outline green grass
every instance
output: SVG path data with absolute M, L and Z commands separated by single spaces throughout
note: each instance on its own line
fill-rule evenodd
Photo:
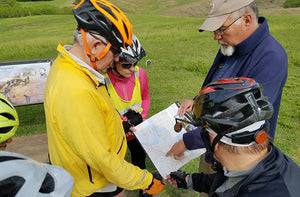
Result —
M 51 6 L 55 6 L 60 8 L 65 7 L 70 7 L 75 6 L 71 3 L 74 1 L 70 0 L 50 0 L 48 1 L 32 1 L 22 2 L 18 2 L 21 6 L 26 7 L 45 7 L 50 5 Z
M 285 8 L 287 8 L 300 7 L 300 1 L 298 0 L 286 0 L 283 6 Z
M 133 25 L 134 32 L 138 37 L 146 51 L 147 55 L 139 64 L 147 73 L 151 98 L 150 116 L 169 106 L 172 102 L 193 98 L 199 91 L 206 74 L 212 63 L 219 46 L 213 39 L 213 34 L 207 32 L 199 33 L 198 29 L 204 18 L 169 17 L 146 14 L 141 15 L 128 10 L 128 17 Z M 0 19 L 0 62 L 9 61 L 52 58 L 57 56 L 56 48 L 59 42 L 73 44 L 73 30 L 75 26 L 75 21 L 72 15 L 43 15 L 4 19 Z M 283 94 L 275 140 L 275 144 L 284 152 L 300 165 L 300 146 L 298 142 L 300 138 L 299 132 L 300 124 L 300 103 L 298 99 L 300 95 L 300 50 L 298 34 L 300 30 L 300 15 L 281 15 L 279 16 L 267 16 L 271 33 L 285 48 L 289 59 L 289 76 Z M 20 125 L 17 136 L 46 132 L 43 104 L 23 107 L 16 107 L 20 117 Z M 195 196 L 195 193 L 182 190 L 175 190 L 169 186 L 160 196 Z M 187 172 L 198 172 L 198 160 L 196 159 L 182 168 Z M 147 59 L 151 59 L 152 63 L 148 68 L 145 64 Z M 155 171 L 149 160 L 147 162 L 150 171 Z M 146 12 L 151 12 L 149 8 L 140 8 Z M 125 5 L 132 1 L 119 1 Z M 141 4 L 149 5 L 147 1 L 141 1 Z M 131 9 L 138 9 L 138 6 L 134 5 Z M 181 5 L 184 1 L 179 1 L 177 5 Z M 154 12 L 161 12 L 155 7 Z M 168 1 L 161 1 L 164 5 Z
M 74 6 L 71 2 L 70 0 L 66 1 L 62 0 L 44 1 L 38 1 L 18 2 L 15 0 L 1 0 L 0 3 L 0 18 L 4 18 L 21 17 L 35 15 L 49 15 L 72 14 L 71 7 Z

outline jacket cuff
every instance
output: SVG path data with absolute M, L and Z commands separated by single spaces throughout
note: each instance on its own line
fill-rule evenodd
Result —
M 202 139 L 200 134 L 202 130 L 200 129 L 202 128 L 198 127 L 197 128 L 188 132 L 184 134 L 183 135 L 183 140 L 185 145 L 188 150 L 193 150 L 198 149 L 205 148 L 205 146 Z

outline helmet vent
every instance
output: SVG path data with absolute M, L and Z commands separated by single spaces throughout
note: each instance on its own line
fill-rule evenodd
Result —
M 123 21 L 123 25 L 126 33 L 126 36 L 128 39 L 129 35 L 127 27 Z
M 268 103 L 263 100 L 258 100 L 260 101 L 257 101 L 258 106 L 263 109 L 266 110 L 270 110 L 270 108 L 268 104 Z
M 112 4 L 112 8 L 113 8 L 118 12 L 120 13 L 120 10 L 114 6 Z
M 13 176 L 6 179 L 0 181 L 0 196 L 6 197 L 15 196 L 16 196 L 19 191 L 24 184 L 25 183 L 25 179 L 21 177 L 17 176 Z
M 10 120 L 15 120 L 15 117 L 8 113 L 1 113 L 0 115 L 5 117 L 6 118 Z
M 253 91 L 253 94 L 256 99 L 260 98 L 261 96 L 261 92 L 257 89 Z
M 217 110 L 220 112 L 226 112 L 228 109 L 228 107 L 220 105 L 217 107 Z
M 253 114 L 253 110 L 251 106 L 252 105 L 247 105 L 241 109 L 240 110 L 240 111 L 243 115 L 243 117 L 240 117 L 240 121 L 242 121 L 246 119 L 252 115 Z
M 86 21 L 91 24 L 94 24 L 94 21 L 93 20 L 88 14 L 84 13 L 82 15 L 83 19 L 84 17 Z
M 234 98 L 236 98 L 236 102 L 239 103 L 247 103 L 248 101 L 245 97 L 244 95 L 239 95 Z
M 0 158 L 0 162 L 4 162 L 12 160 L 23 160 L 23 158 L 16 157 L 12 156 L 1 156 Z
M 5 100 L 1 98 L 0 97 L 1 102 L 5 103 L 6 104 L 13 109 L 13 108 L 10 103 L 9 103 Z
M 112 11 L 111 8 L 108 7 L 108 6 L 101 4 L 99 5 L 98 3 L 99 6 L 107 12 L 118 21 L 118 19 Z M 116 10 L 116 8 L 112 6 L 115 10 Z M 117 11 L 119 12 L 118 9 Z
M 43 182 L 39 191 L 39 192 L 44 193 L 49 193 L 53 192 L 55 187 L 55 183 L 53 177 L 48 173 L 47 173 L 45 178 Z
M 0 128 L 0 133 L 3 134 L 10 132 L 13 128 L 12 126 L 8 127 L 4 127 Z

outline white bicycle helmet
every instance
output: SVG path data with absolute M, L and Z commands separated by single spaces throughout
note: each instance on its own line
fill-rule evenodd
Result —
M 123 48 L 121 48 L 122 51 L 120 55 L 119 56 L 120 62 L 124 61 L 127 62 L 136 62 L 140 60 L 145 56 L 146 56 L 146 52 L 145 51 L 142 47 L 137 37 L 133 34 L 132 41 L 132 45 L 127 47 L 127 50 Z
M 73 178 L 67 171 L 60 167 L 43 163 L 40 163 L 25 156 L 15 153 L 4 151 L 0 151 L 0 197 L 13 197 L 11 196 L 19 197 L 70 197 L 74 184 Z

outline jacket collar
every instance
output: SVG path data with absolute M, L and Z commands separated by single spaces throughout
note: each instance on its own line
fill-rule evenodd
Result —
M 268 26 L 267 19 L 263 17 L 259 17 L 258 21 L 259 25 L 259 26 L 255 32 L 246 39 L 237 45 L 235 47 L 235 54 L 233 55 L 242 56 L 251 53 L 251 51 L 253 51 L 265 38 L 266 37 L 270 35 Z
M 103 75 L 95 70 L 90 66 L 84 62 L 79 58 L 68 51 L 70 50 L 72 46 L 71 45 L 67 45 L 60 43 L 61 47 L 63 47 L 63 52 L 65 53 L 61 55 L 67 55 L 76 63 L 81 67 L 88 71 L 89 72 L 86 72 L 92 79 L 98 87 L 101 84 L 105 84 L 105 79 L 104 75 Z M 62 51 L 59 52 L 62 53 Z

